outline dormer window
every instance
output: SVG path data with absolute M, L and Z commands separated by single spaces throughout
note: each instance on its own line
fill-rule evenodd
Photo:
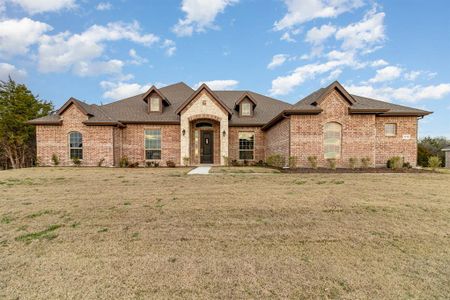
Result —
M 156 97 L 151 97 L 150 100 L 150 112 L 160 112 L 161 110 L 161 103 L 160 98 Z
M 252 106 L 251 108 L 251 103 L 247 102 L 243 102 L 242 104 L 241 102 L 241 115 L 244 116 L 251 116 L 251 112 Z

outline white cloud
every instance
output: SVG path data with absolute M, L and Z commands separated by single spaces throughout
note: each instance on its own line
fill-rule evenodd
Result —
M 2 15 L 6 10 L 6 8 L 4 0 L 0 0 L 0 18 Z
M 374 83 L 384 82 L 393 80 L 399 78 L 402 73 L 402 69 L 398 67 L 394 66 L 387 66 L 387 67 L 377 70 L 375 76 L 369 80 L 369 82 Z
M 110 41 L 126 40 L 145 45 L 150 45 L 155 43 L 160 39 L 152 34 L 140 34 L 140 25 L 136 22 L 129 24 L 118 22 L 116 23 L 110 23 L 105 26 L 94 25 L 81 34 L 72 34 L 68 32 L 62 33 L 52 36 L 47 36 L 41 39 L 39 49 L 39 70 L 45 73 L 66 71 L 72 69 L 77 73 L 80 70 L 84 70 L 83 65 L 95 63 L 95 68 L 88 72 L 82 72 L 78 74 L 94 75 L 93 70 L 98 70 L 98 74 L 116 72 L 120 64 L 115 60 L 100 64 L 95 60 L 100 58 L 104 54 L 105 47 L 104 43 Z
M 296 42 L 296 40 L 292 38 L 289 32 L 285 32 L 280 38 L 280 40 L 286 41 L 289 42 Z
M 102 2 L 100 3 L 96 6 L 96 8 L 97 10 L 102 11 L 111 10 L 112 8 L 112 4 L 109 2 Z
M 388 101 L 397 100 L 414 103 L 425 100 L 432 100 L 441 99 L 450 94 L 450 83 L 446 83 L 442 84 L 424 86 L 420 85 L 400 87 L 399 88 L 385 87 L 376 88 L 371 85 L 350 85 L 345 88 L 351 93 L 363 96 L 375 98 Z
M 118 100 L 129 97 L 144 93 L 151 87 L 151 84 L 142 85 L 135 83 L 117 82 L 105 81 L 101 81 L 100 85 L 105 91 L 102 96 L 106 99 Z
M 32 20 L 28 18 L 21 19 L 11 19 L 0 21 L 0 55 L 5 56 L 22 55 L 27 53 L 30 46 L 40 41 L 45 33 L 46 32 L 52 30 L 52 27 L 48 24 Z
M 193 87 L 196 89 L 202 85 L 204 82 L 210 89 L 215 90 L 229 90 L 235 88 L 239 83 L 238 81 L 234 80 L 214 80 L 210 81 L 203 81 L 198 83 Z
M 420 71 L 411 71 L 407 73 L 405 73 L 405 79 L 410 81 L 414 81 L 423 73 Z
M 321 85 L 328 85 L 329 83 L 334 81 L 337 80 L 342 73 L 343 71 L 340 69 L 336 69 L 331 72 L 330 72 L 329 76 L 321 80 Z
M 107 61 L 91 61 L 87 62 L 85 61 L 81 61 L 74 65 L 73 72 L 77 75 L 82 77 L 91 76 L 95 76 L 101 74 L 121 74 L 124 63 L 119 60 L 114 59 Z
M 25 11 L 30 14 L 35 14 L 47 12 L 54 12 L 59 11 L 65 9 L 73 9 L 76 5 L 75 0 L 9 0 L 10 2 L 20 6 Z
M 0 63 L 0 80 L 4 81 L 8 79 L 9 75 L 14 80 L 20 80 L 24 78 L 27 74 L 27 72 L 23 69 L 19 69 L 15 66 L 7 63 Z
M 141 65 L 147 63 L 148 61 L 147 59 L 142 57 L 138 55 L 135 49 L 130 49 L 129 52 L 129 56 L 133 59 L 128 63 L 135 65 Z
M 336 40 L 342 40 L 342 48 L 345 50 L 353 50 L 360 49 L 366 52 L 370 52 L 374 50 L 378 44 L 382 43 L 385 39 L 385 30 L 384 21 L 385 13 L 381 12 L 377 13 L 375 7 L 364 16 L 362 21 L 348 25 L 348 26 L 341 28 L 336 32 Z
M 323 43 L 324 41 L 330 37 L 336 32 L 336 28 L 334 26 L 330 25 L 322 25 L 320 28 L 314 27 L 307 32 L 305 41 L 310 43 L 314 45 L 318 45 Z
M 289 57 L 289 55 L 283 54 L 278 54 L 273 56 L 272 60 L 267 66 L 268 69 L 275 69 L 275 68 L 280 66 L 284 64 Z
M 292 27 L 312 20 L 318 18 L 333 18 L 343 13 L 359 7 L 363 5 L 363 0 L 283 0 L 288 10 L 287 14 L 279 21 L 275 22 L 274 27 L 275 30 L 283 30 L 292 28 Z
M 174 41 L 169 39 L 165 39 L 161 47 L 165 49 L 165 54 L 170 57 L 174 55 L 177 49 L 175 45 L 176 45 Z
M 386 61 L 382 59 L 380 59 L 378 60 L 374 61 L 369 65 L 373 67 L 378 67 L 387 66 L 389 63 Z
M 178 22 L 172 29 L 175 34 L 179 36 L 191 36 L 195 32 L 202 32 L 209 28 L 215 28 L 214 22 L 217 15 L 224 12 L 225 8 L 238 2 L 238 0 L 183 0 L 181 10 L 186 13 L 186 18 L 178 20 Z

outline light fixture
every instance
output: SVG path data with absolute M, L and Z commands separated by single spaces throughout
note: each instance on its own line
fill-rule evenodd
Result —
M 182 131 L 182 135 L 185 136 L 186 132 L 186 130 L 184 128 Z
M 224 138 L 226 135 L 226 131 L 224 129 L 222 133 L 223 135 Z

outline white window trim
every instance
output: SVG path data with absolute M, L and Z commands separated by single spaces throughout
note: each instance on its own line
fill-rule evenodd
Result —
M 161 110 L 161 99 L 158 97 L 150 97 L 150 112 L 160 112 Z M 153 109 L 153 103 L 154 105 L 153 101 L 156 100 L 157 100 L 157 109 Z
M 397 123 L 385 123 L 384 126 L 384 135 L 387 137 L 396 137 L 397 135 L 398 130 L 398 126 Z M 394 125 L 395 133 L 388 133 L 386 130 L 386 126 L 388 126 L 389 125 Z
M 71 131 L 67 134 L 68 140 L 68 146 L 69 150 L 68 153 L 68 157 L 71 161 L 72 159 L 71 154 L 71 150 L 74 149 L 74 150 L 78 149 L 79 151 L 81 148 L 82 154 L 82 158 L 78 160 L 83 161 L 84 157 L 84 146 L 80 147 L 71 147 L 70 137 L 72 133 L 79 133 L 81 136 L 82 141 L 82 145 L 84 145 L 84 136 L 81 132 L 77 131 Z
M 239 131 L 238 134 L 238 159 L 239 161 L 243 161 L 247 160 L 250 161 L 254 161 L 255 159 L 256 138 L 256 133 L 253 131 Z M 240 144 L 239 139 L 240 141 L 239 135 L 242 133 L 248 133 L 253 134 L 253 149 L 251 150 L 246 150 L 248 149 L 241 150 L 240 148 Z M 251 159 L 241 159 L 240 157 L 240 153 L 241 151 L 245 151 L 248 152 L 252 151 L 253 155 L 253 158 Z
M 341 123 L 333 121 L 329 122 L 328 122 L 323 125 L 323 155 L 324 159 L 341 159 L 342 155 L 343 134 L 343 127 Z M 336 157 L 332 158 L 327 157 L 327 153 L 325 149 L 326 144 L 325 143 L 325 135 L 326 133 L 325 128 L 327 124 L 338 124 L 340 127 L 340 135 L 339 142 L 340 140 L 339 147 L 339 151 Z

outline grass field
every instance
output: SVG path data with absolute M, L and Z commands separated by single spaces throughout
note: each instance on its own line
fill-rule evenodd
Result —
M 102 299 L 139 298 L 335 298 L 362 299 L 447 298 L 450 292 L 450 174 L 271 174 L 233 173 L 202 176 L 188 176 L 185 169 L 39 168 L 0 172 L 0 298 L 13 299 L 98 298 Z

